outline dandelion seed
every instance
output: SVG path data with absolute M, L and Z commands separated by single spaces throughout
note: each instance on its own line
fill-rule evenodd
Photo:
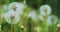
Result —
M 39 8 L 41 9 L 39 10 L 41 15 L 50 15 L 51 14 L 51 10 L 52 10 L 50 6 L 48 5 L 43 5 Z
M 48 17 L 47 21 L 49 25 L 56 24 L 58 20 L 57 16 L 52 15 Z
M 15 11 L 20 14 L 23 14 L 24 7 L 25 7 L 23 3 L 13 2 L 10 4 L 9 5 L 9 10 L 11 10 Z
M 20 19 L 20 17 L 16 12 L 12 11 L 8 11 L 5 15 L 5 18 L 6 22 L 7 22 L 11 24 L 11 23 L 14 24 L 18 23 Z

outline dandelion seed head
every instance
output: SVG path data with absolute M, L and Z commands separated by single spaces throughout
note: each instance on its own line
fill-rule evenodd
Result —
M 11 10 L 15 11 L 20 14 L 23 14 L 24 7 L 25 7 L 23 3 L 13 2 L 10 4 L 9 5 L 9 10 Z
M 12 11 L 8 11 L 5 15 L 5 18 L 6 22 L 7 22 L 11 24 L 11 23 L 14 24 L 18 23 L 20 19 L 20 17 L 16 12 Z
M 50 6 L 48 5 L 43 5 L 39 8 L 41 9 L 39 10 L 41 15 L 50 15 L 51 14 L 51 10 L 52 10 Z
M 36 12 L 34 10 L 32 11 L 28 14 L 28 17 L 31 17 L 32 19 L 36 19 Z
M 50 16 L 49 16 L 47 20 L 48 24 L 53 25 L 51 24 L 55 24 L 59 21 L 58 20 L 57 16 L 52 15 Z

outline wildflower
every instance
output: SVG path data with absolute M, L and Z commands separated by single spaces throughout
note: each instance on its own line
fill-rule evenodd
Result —
M 10 23 L 11 24 L 15 24 L 19 22 L 20 18 L 20 17 L 16 12 L 12 11 L 8 11 L 5 15 L 5 18 L 6 22 Z
M 49 25 L 54 24 L 56 24 L 58 20 L 57 16 L 52 15 L 48 17 L 47 22 Z
M 51 14 L 51 10 L 52 10 L 50 6 L 48 5 L 43 5 L 39 8 L 41 9 L 39 10 L 41 15 L 50 15 Z
M 10 4 L 9 5 L 9 10 L 11 10 L 15 11 L 20 14 L 23 14 L 24 7 L 25 7 L 23 3 L 13 2 Z

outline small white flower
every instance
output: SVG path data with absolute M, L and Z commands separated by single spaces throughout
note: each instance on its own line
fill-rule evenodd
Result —
M 11 24 L 15 24 L 19 22 L 20 18 L 20 17 L 16 12 L 12 11 L 8 11 L 5 15 L 5 18 L 6 22 L 10 23 Z
M 51 14 L 51 10 L 52 10 L 50 6 L 48 5 L 43 5 L 39 8 L 41 9 L 39 10 L 41 15 L 50 15 Z
M 25 6 L 24 5 L 23 3 L 13 2 L 10 4 L 9 5 L 9 10 L 11 10 L 15 11 L 20 14 L 23 14 L 23 10 Z
M 36 19 L 36 14 L 35 10 L 32 10 L 28 15 L 28 17 L 31 17 L 32 19 Z
M 57 16 L 52 15 L 48 17 L 47 22 L 49 25 L 55 24 L 59 21 L 58 20 Z

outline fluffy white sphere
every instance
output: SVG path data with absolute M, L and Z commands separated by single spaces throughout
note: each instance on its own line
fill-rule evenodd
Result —
M 52 15 L 48 17 L 47 22 L 49 25 L 52 25 L 52 23 L 55 24 L 59 21 L 58 20 L 57 16 Z
M 23 10 L 25 6 L 24 5 L 23 3 L 13 2 L 10 4 L 9 5 L 9 10 L 11 10 L 15 11 L 20 14 L 23 14 Z
M 41 9 L 39 10 L 41 15 L 50 15 L 52 10 L 50 6 L 48 5 L 43 5 L 39 8 Z
M 12 11 L 8 11 L 5 15 L 5 18 L 6 22 L 10 23 L 11 24 L 15 24 L 19 22 L 20 18 L 20 17 L 16 12 Z
M 31 10 L 33 11 L 29 12 L 28 17 L 31 17 L 32 19 L 36 19 L 36 15 L 37 17 L 35 10 Z

